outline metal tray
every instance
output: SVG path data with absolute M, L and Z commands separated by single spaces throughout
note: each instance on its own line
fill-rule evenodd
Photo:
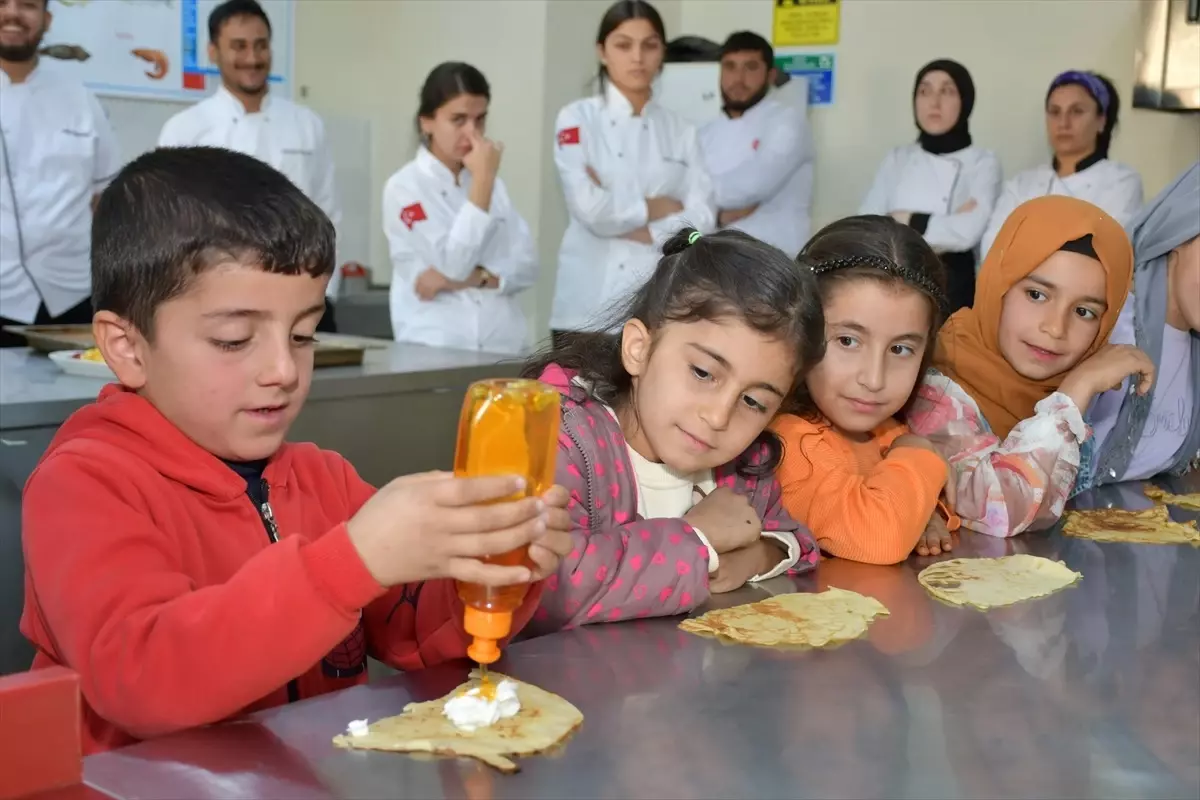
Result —
M 24 337 L 29 347 L 38 352 L 49 353 L 64 350 L 84 350 L 95 346 L 91 324 L 74 325 L 56 325 L 4 326 L 5 330 Z M 331 341 L 318 341 L 314 353 L 314 367 L 357 365 L 363 363 L 365 351 L 368 347 L 385 347 L 387 343 L 383 341 L 374 344 L 348 337 L 342 338 L 334 334 Z

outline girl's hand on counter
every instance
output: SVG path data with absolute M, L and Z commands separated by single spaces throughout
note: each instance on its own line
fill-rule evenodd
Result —
M 744 547 L 721 554 L 718 570 L 711 574 L 709 580 L 710 593 L 716 594 L 732 591 L 741 587 L 751 578 L 768 572 L 779 564 L 788 554 L 770 538 L 760 538 L 754 542 Z
M 458 478 L 449 473 L 433 472 L 401 477 L 384 486 L 364 504 L 347 524 L 348 536 L 370 574 L 384 587 L 431 579 L 448 578 L 490 586 L 528 583 L 534 572 L 526 566 L 504 566 L 482 563 L 479 558 L 505 553 L 545 538 L 550 520 L 546 502 L 540 498 L 504 499 L 524 490 L 525 480 L 514 477 Z M 562 524 L 555 515 L 555 525 Z
M 953 548 L 953 539 L 945 521 L 936 510 L 914 548 L 914 553 L 919 556 L 937 556 L 943 553 L 949 553 Z
M 534 564 L 532 581 L 539 581 L 557 572 L 560 560 L 572 550 L 571 521 L 566 509 L 569 502 L 569 493 L 564 487 L 555 485 L 541 497 L 546 507 L 546 531 L 529 546 L 529 558 Z

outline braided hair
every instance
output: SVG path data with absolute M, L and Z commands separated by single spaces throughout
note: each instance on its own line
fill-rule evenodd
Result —
M 828 306 L 833 295 L 839 288 L 853 281 L 866 280 L 906 287 L 925 295 L 930 307 L 929 343 L 923 358 L 921 373 L 928 367 L 934 352 L 933 341 L 946 317 L 949 306 L 945 288 L 945 275 L 941 260 L 919 233 L 889 216 L 862 215 L 845 218 L 825 226 L 812 237 L 797 257 L 797 262 L 815 276 L 823 308 Z M 785 405 L 784 411 L 815 421 L 823 416 L 802 384 Z

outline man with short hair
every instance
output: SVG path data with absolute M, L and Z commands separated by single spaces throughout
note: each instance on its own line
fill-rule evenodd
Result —
M 173 116 L 163 127 L 158 142 L 160 147 L 204 145 L 222 147 L 253 156 L 279 170 L 328 215 L 336 227 L 340 224 L 341 213 L 336 191 L 333 163 L 321 118 L 310 109 L 269 93 L 269 79 L 272 63 L 270 20 L 257 0 L 228 0 L 215 7 L 209 17 L 209 58 L 219 69 L 222 85 L 212 96 Z M 336 331 L 332 304 L 328 301 L 318 331 Z M 341 274 L 336 270 L 327 290 L 327 299 L 336 297 Z
M 91 323 L 90 237 L 94 201 L 121 166 L 114 135 L 103 108 L 82 83 L 41 68 L 38 51 L 53 18 L 45 0 L 0 0 L 0 347 L 24 346 L 25 339 L 2 329 L 10 325 Z
M 732 34 L 722 47 L 721 70 L 722 116 L 700 130 L 700 143 L 716 192 L 719 227 L 739 229 L 795 256 L 809 239 L 813 168 L 813 153 L 805 113 L 767 95 L 776 78 L 773 48 L 764 38 L 748 30 Z

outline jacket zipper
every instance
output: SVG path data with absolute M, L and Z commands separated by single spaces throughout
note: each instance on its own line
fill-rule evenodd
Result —
M 594 489 L 593 478 L 594 473 L 591 462 L 580 440 L 571 427 L 563 424 L 563 428 L 579 452 L 584 462 L 585 470 L 585 481 L 588 494 L 588 501 L 589 507 L 594 509 L 594 505 L 591 500 L 596 497 L 596 493 Z M 589 527 L 595 527 L 595 519 L 592 511 L 589 511 Z
M 273 510 L 269 501 L 269 485 L 265 478 L 260 478 L 260 484 L 263 500 L 261 504 L 255 503 L 256 509 L 265 528 L 271 544 L 279 542 L 278 528 Z M 298 681 L 295 679 L 288 681 L 287 688 L 288 703 L 293 703 L 299 700 Z

